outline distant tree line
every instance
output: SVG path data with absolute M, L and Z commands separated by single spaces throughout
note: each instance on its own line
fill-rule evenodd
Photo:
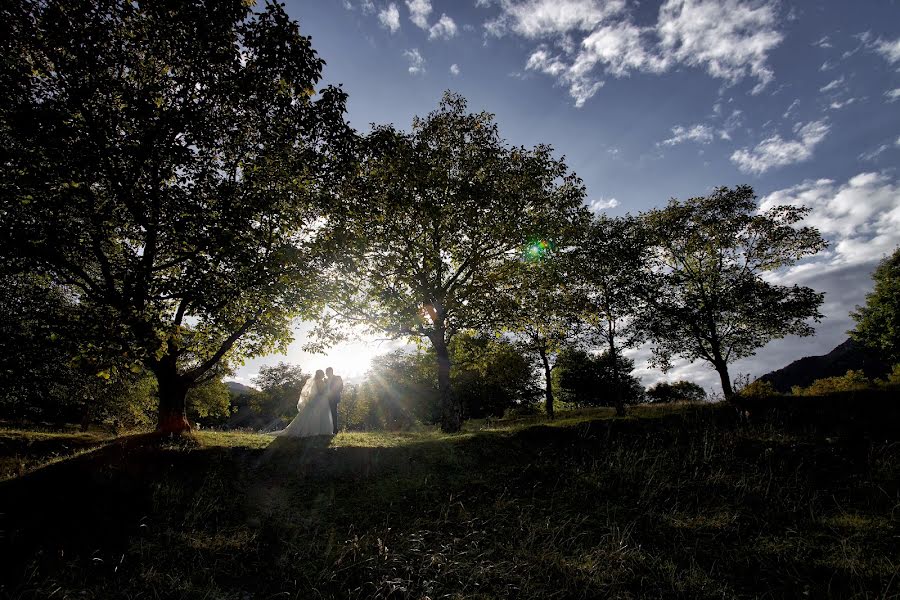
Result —
M 279 3 L 258 8 L 243 0 L 163 3 L 13 0 L 0 6 L 0 26 L 7 44 L 0 66 L 0 268 L 2 278 L 4 414 L 96 418 L 126 397 L 162 431 L 186 431 L 192 419 L 234 419 L 235 413 L 264 428 L 288 417 L 304 374 L 282 365 L 260 373 L 260 396 L 239 405 L 224 399 L 220 380 L 245 359 L 287 348 L 296 319 L 317 321 L 307 349 L 325 349 L 356 330 L 420 343 L 419 355 L 393 354 L 376 362 L 371 378 L 349 394 L 343 410 L 360 412 L 359 420 L 396 426 L 415 417 L 456 432 L 465 418 L 498 414 L 542 395 L 545 412 L 552 417 L 557 399 L 576 404 L 610 403 L 622 415 L 627 404 L 644 398 L 625 352 L 645 342 L 653 345 L 655 365 L 668 369 L 674 357 L 705 361 L 718 373 L 725 398 L 735 394 L 728 365 L 785 335 L 811 335 L 824 296 L 808 287 L 776 284 L 769 275 L 826 247 L 817 229 L 801 225 L 807 209 L 781 205 L 761 212 L 750 186 L 725 187 L 639 215 L 597 216 L 587 211 L 583 182 L 549 146 L 515 147 L 504 140 L 491 113 L 470 111 L 464 97 L 447 92 L 434 112 L 414 120 L 408 132 L 383 124 L 362 135 L 345 123 L 346 94 L 338 87 L 317 88 L 324 63 Z M 860 335 L 876 341 L 898 294 L 878 282 L 886 301 L 860 311 Z M 878 344 L 896 344 L 896 329 Z

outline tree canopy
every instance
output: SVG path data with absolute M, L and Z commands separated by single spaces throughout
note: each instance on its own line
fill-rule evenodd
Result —
M 851 315 L 856 322 L 856 327 L 849 334 L 856 341 L 873 350 L 877 351 L 892 364 L 900 363 L 900 247 L 892 255 L 882 260 L 872 275 L 874 282 L 874 288 L 866 297 L 866 305 L 857 308 Z
M 352 138 L 343 118 L 345 94 L 333 86 L 314 92 L 324 64 L 280 4 L 269 3 L 257 13 L 246 0 L 134 2 L 123 0 L 17 0 L 4 4 L 1 21 L 8 47 L 0 64 L 0 158 L 4 167 L 0 176 L 0 256 L 5 267 L 43 274 L 75 296 L 84 337 L 82 353 L 99 360 L 98 373 L 105 375 L 120 362 L 156 374 L 160 396 L 159 428 L 173 430 L 188 429 L 184 400 L 188 388 L 214 378 L 243 358 L 286 346 L 293 316 L 312 313 L 317 294 L 310 284 L 331 253 L 316 244 L 328 209 L 329 182 L 339 171 L 333 168 Z
M 648 285 L 648 271 L 650 248 L 647 232 L 641 219 L 633 216 L 613 217 L 598 215 L 588 224 L 577 250 L 577 266 L 590 331 L 594 340 L 607 348 L 613 362 L 622 350 L 636 346 L 646 338 L 646 333 L 640 326 L 637 317 L 646 306 L 645 296 Z M 614 387 L 612 393 L 615 398 L 626 393 L 631 380 L 625 380 L 621 389 Z M 624 412 L 624 400 L 615 403 L 618 415 L 623 416 Z
M 500 315 L 493 292 L 521 258 L 528 245 L 538 240 L 553 240 L 556 233 L 584 212 L 582 182 L 544 144 L 529 149 L 509 146 L 501 137 L 491 113 L 467 113 L 467 103 L 461 96 L 446 93 L 437 109 L 424 118 L 415 118 L 411 132 L 399 131 L 392 126 L 377 126 L 367 138 L 355 192 L 356 208 L 348 213 L 345 229 L 358 244 L 335 274 L 344 287 L 331 299 L 332 323 L 357 324 L 382 335 L 423 340 L 435 349 L 442 404 L 442 428 L 453 432 L 460 428 L 460 406 L 451 393 L 449 344 L 455 334 L 467 329 L 482 330 L 497 327 Z
M 757 349 L 772 340 L 789 335 L 809 336 L 815 332 L 808 320 L 819 321 L 823 295 L 808 287 L 780 285 L 764 278 L 765 274 L 791 264 L 822 249 L 826 245 L 816 228 L 798 225 L 809 210 L 791 206 L 777 206 L 760 213 L 751 186 L 719 187 L 712 194 L 683 201 L 671 200 L 667 207 L 647 213 L 645 217 L 655 249 L 652 263 L 654 283 L 641 324 L 654 342 L 657 362 L 666 368 L 673 355 L 706 361 L 718 372 L 726 398 L 733 393 L 728 367 L 729 362 L 753 355 Z

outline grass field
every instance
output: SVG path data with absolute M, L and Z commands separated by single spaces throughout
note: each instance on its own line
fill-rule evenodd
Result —
M 5 482 L 0 483 L 2 522 L 2 595 L 13 598 L 421 598 L 772 597 L 900 597 L 900 437 L 819 423 L 816 427 L 786 427 L 766 419 L 745 423 L 730 406 L 633 407 L 628 418 L 616 419 L 608 409 L 565 414 L 550 426 L 537 419 L 469 423 L 463 433 L 451 436 L 430 430 L 406 433 L 344 433 L 329 441 L 282 440 L 266 435 L 201 431 L 191 440 L 160 441 L 139 436 L 114 439 L 107 435 L 0 430 Z

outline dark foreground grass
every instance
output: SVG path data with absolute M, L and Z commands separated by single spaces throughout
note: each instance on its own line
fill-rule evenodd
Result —
M 481 423 L 465 434 L 343 434 L 330 442 L 283 440 L 261 435 L 202 433 L 195 440 L 171 443 L 131 437 L 0 483 L 3 539 L 2 594 L 14 598 L 559 598 L 900 597 L 900 445 L 889 429 L 821 422 L 814 427 L 789 427 L 767 420 L 745 423 L 729 406 L 704 406 L 670 410 L 637 409 L 629 419 L 612 419 L 607 412 L 585 413 L 556 425 Z

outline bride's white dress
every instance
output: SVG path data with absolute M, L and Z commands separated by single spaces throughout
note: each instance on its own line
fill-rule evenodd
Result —
M 327 397 L 325 381 L 310 379 L 302 390 L 297 404 L 298 414 L 285 429 L 277 434 L 281 436 L 292 437 L 310 437 L 324 435 L 333 435 L 333 428 L 331 412 Z

